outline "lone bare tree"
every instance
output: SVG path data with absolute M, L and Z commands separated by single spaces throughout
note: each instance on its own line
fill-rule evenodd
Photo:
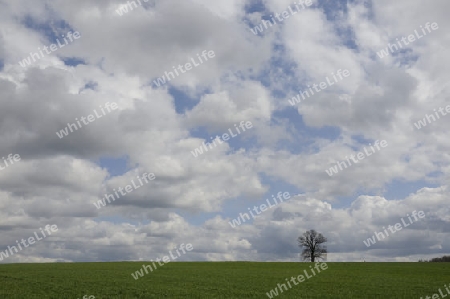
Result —
M 327 250 L 325 245 L 321 245 L 328 240 L 320 233 L 318 233 L 314 230 L 308 230 L 303 235 L 298 238 L 299 246 L 303 250 L 301 255 L 302 255 L 303 260 L 310 259 L 311 262 L 315 262 L 315 259 L 320 259 L 325 260 L 326 258 Z

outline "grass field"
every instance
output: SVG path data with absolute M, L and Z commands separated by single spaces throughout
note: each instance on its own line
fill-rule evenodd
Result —
M 136 280 L 130 274 L 142 268 L 143 262 L 117 262 L 113 263 L 67 263 L 45 264 L 0 264 L 0 298 L 18 298 L 22 299 L 35 298 L 81 298 L 85 295 L 93 295 L 96 299 L 107 298 L 257 298 L 269 298 L 266 294 L 280 283 L 286 283 L 285 278 L 296 277 L 309 267 L 310 263 L 265 263 L 243 262 L 171 262 Z M 360 298 L 417 298 L 431 296 L 441 288 L 445 292 L 444 285 L 450 283 L 450 263 L 327 263 L 328 269 L 295 286 L 280 294 L 277 298 L 340 298 L 345 299 Z

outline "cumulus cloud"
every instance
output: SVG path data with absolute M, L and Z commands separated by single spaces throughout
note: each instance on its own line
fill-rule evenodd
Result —
M 0 262 L 39 262 L 147 260 L 162 256 L 182 243 L 193 243 L 194 250 L 179 259 L 220 261 L 225 260 L 298 261 L 300 252 L 295 239 L 307 229 L 316 229 L 328 238 L 329 261 L 411 261 L 449 253 L 448 183 L 450 164 L 448 132 L 450 117 L 435 112 L 448 104 L 448 37 L 446 9 L 449 4 L 443 0 L 424 6 L 421 1 L 313 1 L 313 5 L 266 29 L 264 34 L 254 35 L 250 29 L 293 3 L 282 1 L 148 1 L 121 16 L 115 11 L 124 3 L 118 0 L 92 1 L 18 1 L 0 3 L 0 232 L 0 252 L 48 224 L 58 224 L 59 232 Z M 229 222 L 279 191 L 289 191 L 293 198 L 239 226 L 231 227 Z M 423 211 L 427 217 L 368 248 L 363 241 L 414 211 Z M 436 22 L 440 28 L 404 48 L 381 59 L 376 53 L 429 22 Z M 330 177 L 325 170 L 374 144 L 376 140 L 386 140 L 389 146 Z M 152 81 L 198 57 L 204 50 L 214 50 L 215 57 L 158 87 Z M 156 178 L 98 209 L 92 204 L 130 184 L 145 173 L 154 173 Z M 287 100 L 346 69 L 351 75 L 316 92 L 293 107 Z M 242 122 L 251 121 L 252 128 L 213 147 L 207 144 Z M 38 53 L 75 30 L 82 37 L 48 54 Z M 116 103 L 118 108 L 91 121 L 81 120 L 100 111 L 108 103 Z M 57 133 L 79 122 L 84 122 L 61 139 Z M 418 131 L 414 123 L 425 119 L 436 118 Z M 10 163 L 9 155 L 20 154 L 20 161 Z M 32 59 L 27 67 L 18 64 L 28 57 Z M 203 153 L 196 157 L 191 152 L 203 147 Z

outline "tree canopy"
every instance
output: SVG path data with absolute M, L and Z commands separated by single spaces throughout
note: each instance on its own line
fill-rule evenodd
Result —
M 298 237 L 299 247 L 303 249 L 301 253 L 303 260 L 309 259 L 311 262 L 315 262 L 316 259 L 321 259 L 325 260 L 327 252 L 326 246 L 322 244 L 328 241 L 322 234 L 315 231 L 316 230 L 310 229 L 312 230 L 306 231 L 302 236 Z

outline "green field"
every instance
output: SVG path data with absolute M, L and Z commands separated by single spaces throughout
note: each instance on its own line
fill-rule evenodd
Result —
M 96 299 L 107 298 L 193 298 L 269 298 L 266 294 L 280 283 L 286 283 L 285 278 L 296 277 L 309 267 L 310 263 L 290 263 L 220 262 L 171 262 L 136 280 L 130 274 L 142 268 L 143 262 L 117 262 L 113 263 L 66 263 L 44 264 L 0 264 L 0 298 L 40 298 L 81 298 L 85 295 L 93 295 Z M 295 286 L 280 294 L 277 298 L 328 298 L 332 299 L 371 298 L 418 298 L 437 293 L 440 287 L 445 292 L 444 285 L 450 283 L 450 263 L 327 263 L 328 269 Z

